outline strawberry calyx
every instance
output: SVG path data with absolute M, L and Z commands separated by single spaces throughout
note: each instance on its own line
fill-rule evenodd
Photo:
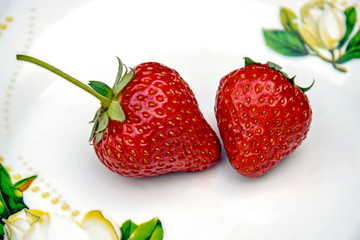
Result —
M 107 127 L 110 119 L 113 120 L 123 122 L 125 121 L 125 114 L 118 101 L 118 99 L 122 91 L 135 76 L 135 72 L 132 68 L 128 69 L 117 56 L 119 64 L 118 71 L 114 84 L 112 88 L 100 81 L 89 81 L 89 84 L 87 85 L 51 65 L 33 57 L 20 54 L 16 56 L 17 60 L 29 62 L 44 68 L 52 72 L 84 90 L 100 100 L 101 104 L 100 108 L 97 110 L 93 119 L 93 120 L 89 122 L 94 124 L 90 135 L 89 142 L 93 141 L 96 136 L 94 145 L 101 141 L 103 134 Z
M 269 61 L 265 64 L 269 67 L 272 68 L 283 75 L 291 84 L 295 85 L 295 79 L 296 75 L 291 78 L 285 72 L 281 71 L 282 67 L 279 65 L 275 63 Z M 263 65 L 260 63 L 255 61 L 248 57 L 244 57 L 245 63 L 245 67 L 252 65 Z M 306 87 L 302 87 L 297 85 L 296 86 L 304 92 L 305 92 L 311 89 L 313 86 L 315 82 L 314 78 L 313 81 L 310 86 Z
M 124 122 L 126 118 L 124 113 L 118 101 L 119 96 L 121 92 L 127 85 L 134 78 L 135 72 L 131 67 L 130 72 L 126 65 L 125 66 L 117 56 L 119 64 L 118 71 L 115 82 L 111 89 L 107 84 L 99 81 L 90 81 L 89 84 L 90 87 L 103 96 L 111 100 L 111 104 L 107 107 L 101 106 L 95 114 L 94 119 L 89 123 L 94 123 L 92 131 L 89 139 L 90 143 L 96 136 L 95 145 L 102 139 L 103 134 L 107 127 L 109 122 L 109 119 L 117 121 Z M 125 67 L 125 72 L 123 71 Z

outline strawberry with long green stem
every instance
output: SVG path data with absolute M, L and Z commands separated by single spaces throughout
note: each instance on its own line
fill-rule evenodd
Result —
M 17 59 L 33 63 L 51 71 L 86 91 L 100 100 L 101 105 L 93 120 L 94 126 L 90 138 L 94 145 L 95 152 L 102 163 L 111 170 L 123 176 L 134 177 L 142 177 L 155 176 L 171 172 L 186 171 L 200 171 L 209 168 L 219 161 L 221 149 L 220 142 L 214 131 L 203 116 L 193 93 L 189 86 L 174 69 L 169 68 L 159 63 L 153 62 L 142 63 L 135 68 L 130 70 L 119 60 L 118 74 L 112 88 L 104 83 L 97 81 L 92 81 L 86 85 L 58 69 L 44 62 L 29 56 L 17 55 Z
M 88 86 L 81 82 L 71 76 L 52 66 L 42 61 L 29 56 L 21 55 L 17 55 L 17 59 L 33 63 L 37 65 L 41 66 L 54 73 L 62 77 L 73 84 L 89 93 L 95 97 L 101 102 L 101 106 L 97 112 L 92 122 L 94 126 L 90 139 L 90 142 L 94 137 L 96 133 L 98 135 L 96 143 L 101 140 L 101 135 L 103 131 L 107 126 L 109 119 L 116 120 L 122 122 L 125 120 L 125 115 L 121 108 L 119 103 L 115 100 L 117 96 L 121 91 L 132 79 L 134 75 L 134 71 L 132 69 L 130 73 L 126 71 L 124 75 L 122 74 L 123 70 L 123 65 L 118 57 L 119 64 L 119 68 L 115 83 L 112 89 L 105 84 L 101 82 L 95 81 L 90 81 Z

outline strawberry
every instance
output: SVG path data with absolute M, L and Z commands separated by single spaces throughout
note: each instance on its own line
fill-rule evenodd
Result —
M 245 57 L 245 67 L 233 71 L 221 79 L 216 98 L 215 112 L 219 130 L 227 155 L 232 166 L 237 172 L 248 177 L 258 177 L 268 172 L 299 146 L 306 137 L 309 130 L 312 117 L 312 111 L 307 97 L 304 92 L 310 89 L 313 84 L 307 88 L 300 88 L 294 84 L 294 78 L 290 78 L 284 73 L 280 71 L 282 67 L 270 62 L 263 64 L 257 63 Z
M 18 55 L 17 59 L 27 61 L 43 67 L 61 76 L 90 93 L 101 101 L 101 106 L 96 113 L 93 121 L 94 125 L 90 139 L 93 143 L 96 154 L 101 162 L 112 171 L 120 175 L 130 177 L 144 177 L 155 176 L 171 172 L 186 171 L 199 171 L 209 168 L 219 161 L 221 150 L 220 141 L 211 127 L 204 118 L 199 109 L 197 101 L 189 86 L 176 71 L 161 64 L 154 62 L 143 63 L 128 72 L 128 68 L 119 59 L 119 68 L 115 83 L 112 89 L 104 83 L 96 81 L 90 81 L 89 86 L 84 84 L 46 63 L 28 56 Z M 123 75 L 124 67 L 126 70 Z

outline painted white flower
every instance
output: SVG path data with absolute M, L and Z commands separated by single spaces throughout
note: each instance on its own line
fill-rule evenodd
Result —
M 322 0 L 313 1 L 303 6 L 300 12 L 301 20 L 298 24 L 298 29 L 300 34 L 304 40 L 311 48 L 315 50 L 319 48 L 329 50 L 333 50 L 338 46 L 338 42 L 343 38 L 346 32 L 346 17 L 344 13 L 334 5 L 328 1 Z
M 12 215 L 6 220 L 4 220 L 5 224 L 4 229 L 5 235 L 4 240 L 54 240 L 73 239 L 82 240 L 101 240 L 105 239 L 114 240 L 119 240 L 121 235 L 119 226 L 114 222 L 104 217 L 100 211 L 92 211 L 86 214 L 81 224 L 69 218 L 56 214 L 52 214 L 38 210 L 30 210 L 24 209 L 21 211 Z

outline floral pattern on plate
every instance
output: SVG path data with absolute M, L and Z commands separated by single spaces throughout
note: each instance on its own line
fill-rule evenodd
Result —
M 154 218 L 144 223 L 138 225 L 130 220 L 125 221 L 121 227 L 109 217 L 105 217 L 100 210 L 88 211 L 80 223 L 72 219 L 59 214 L 46 212 L 36 209 L 31 209 L 24 203 L 23 194 L 37 177 L 36 175 L 25 178 L 13 184 L 7 169 L 0 163 L 0 214 L 1 218 L 0 233 L 0 239 L 11 240 L 22 239 L 35 240 L 44 239 L 68 239 L 95 240 L 99 239 L 124 240 L 139 240 L 146 239 L 161 240 L 163 236 L 163 229 L 159 218 Z
M 275 30 L 263 29 L 266 45 L 273 50 L 285 56 L 299 56 L 312 55 L 317 56 L 330 63 L 338 70 L 342 72 L 347 72 L 346 68 L 340 65 L 356 58 L 360 58 L 360 29 L 356 25 L 357 19 L 356 6 L 349 6 L 343 11 L 340 6 L 333 1 L 327 0 L 318 0 L 316 1 L 311 1 L 303 5 L 300 11 L 300 16 L 290 9 L 285 7 L 281 7 L 280 14 L 280 19 L 285 30 Z

